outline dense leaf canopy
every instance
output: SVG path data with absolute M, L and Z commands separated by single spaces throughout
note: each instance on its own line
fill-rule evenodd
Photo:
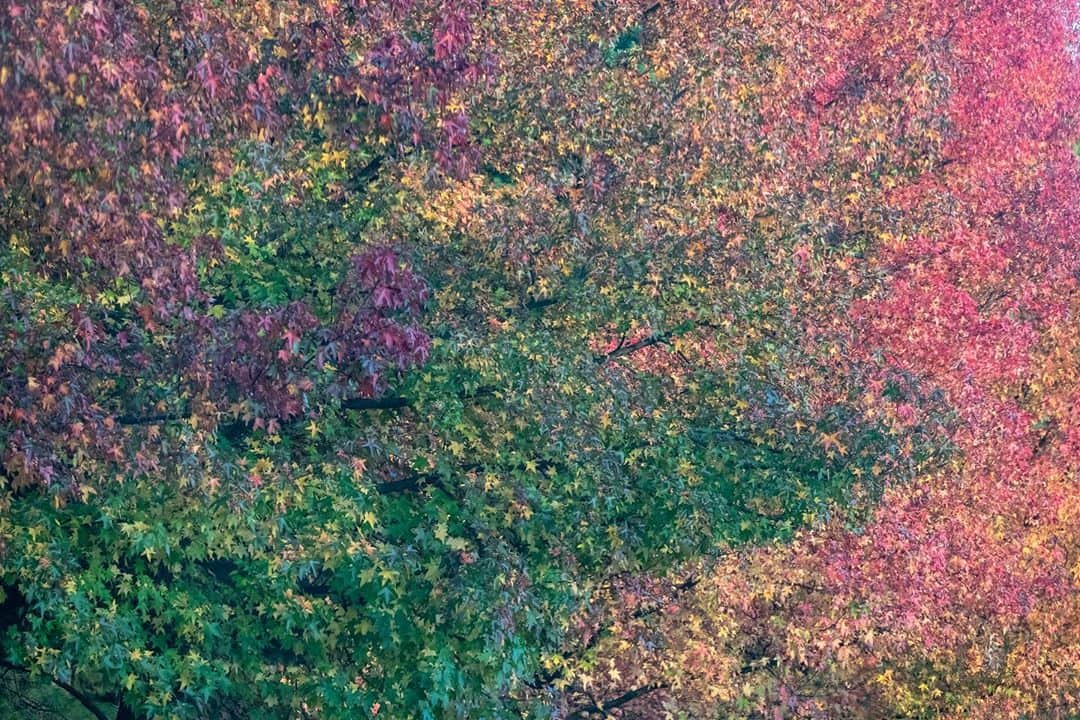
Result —
M 1069 717 L 1080 712 L 1080 517 L 1078 409 L 1080 170 L 1075 152 L 1080 96 L 1073 3 L 1029 0 L 617 0 L 397 1 L 20 0 L 0 9 L 0 647 L 4 695 L 29 713 L 48 683 L 79 710 L 101 718 L 796 718 Z

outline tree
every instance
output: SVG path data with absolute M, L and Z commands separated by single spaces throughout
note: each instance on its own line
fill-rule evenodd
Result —
M 1003 679 L 957 666 L 960 646 L 1029 627 L 1024 707 L 1035 713 L 1067 697 L 1068 675 L 1050 690 L 1032 691 L 1073 650 L 1047 641 L 1069 626 L 1047 601 L 1075 596 L 1060 571 L 1021 563 L 1009 543 L 983 553 L 998 527 L 977 514 L 993 507 L 1015 539 L 1022 491 L 1039 442 L 1021 409 L 1054 397 L 1045 428 L 1068 423 L 1069 308 L 1073 274 L 1074 94 L 1065 9 L 1047 4 L 699 2 L 80 5 L 42 1 L 8 10 L 2 55 L 5 231 L 3 469 L 0 526 L 3 658 L 124 717 L 586 717 L 605 714 L 936 713 L 994 706 Z M 1070 518 L 1067 464 L 1039 459 L 1058 471 L 1038 517 Z M 962 545 L 970 563 L 939 598 L 941 563 Z M 896 551 L 912 559 L 907 573 L 888 569 Z M 1065 524 L 1038 541 L 1048 549 L 1068 534 Z
M 853 46 L 811 12 L 795 33 L 785 26 L 789 42 L 830 58 L 867 54 L 919 68 L 945 89 L 932 113 L 941 119 L 940 153 L 921 159 L 907 186 L 889 188 L 902 230 L 872 230 L 864 274 L 883 276 L 882 285 L 853 304 L 849 317 L 858 335 L 848 350 L 896 375 L 915 379 L 926 397 L 938 396 L 953 413 L 945 428 L 953 452 L 946 462 L 918 465 L 912 482 L 891 484 L 869 521 L 852 527 L 841 519 L 824 522 L 786 546 L 772 545 L 730 555 L 715 566 L 696 570 L 693 588 L 643 578 L 612 590 L 610 630 L 569 674 L 587 678 L 592 696 L 619 699 L 640 688 L 655 689 L 635 705 L 645 715 L 682 708 L 694 716 L 809 717 L 1069 717 L 1077 712 L 1076 494 L 1069 426 L 1074 425 L 1075 355 L 1077 166 L 1071 147 L 1076 133 L 1076 73 L 1070 46 L 1073 7 L 1042 4 L 960 6 L 949 3 L 910 3 L 902 26 L 888 9 L 869 3 L 848 8 L 867 23 L 850 29 Z M 906 401 L 883 378 L 868 383 L 867 409 L 891 418 L 895 438 L 904 439 L 928 417 L 922 403 Z M 849 102 L 854 117 L 874 118 L 875 95 L 866 87 L 856 97 L 841 95 L 830 108 Z M 896 33 L 929 31 L 930 42 L 901 42 L 915 57 L 896 52 Z M 592 713 L 580 681 L 568 686 L 568 701 Z M 807 8 L 781 5 L 773 8 L 780 16 Z

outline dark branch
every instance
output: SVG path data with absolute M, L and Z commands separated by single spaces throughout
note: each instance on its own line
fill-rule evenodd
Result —
M 181 416 L 174 414 L 157 414 L 142 416 L 124 414 L 116 417 L 115 420 L 118 424 L 126 426 L 132 426 L 157 424 L 182 420 Z
M 656 333 L 634 343 L 626 344 L 621 340 L 616 348 L 603 355 L 594 356 L 594 360 L 599 364 L 603 364 L 611 360 L 631 354 L 646 348 L 661 344 L 668 344 L 672 338 L 700 328 L 712 328 L 717 326 L 705 320 L 692 320 L 681 324 L 674 329 L 666 332 Z
M 401 396 L 385 396 L 377 398 L 356 397 L 343 400 L 340 406 L 345 409 L 363 411 L 395 410 L 412 407 L 414 400 Z M 114 421 L 121 425 L 128 426 L 148 425 L 184 421 L 186 415 L 178 414 L 161 413 L 142 416 L 129 414 L 115 416 Z M 222 424 L 219 428 L 224 436 L 231 439 L 241 436 L 252 424 L 242 420 Z M 495 386 L 482 386 L 473 392 L 459 394 L 460 399 L 471 399 L 493 395 L 496 391 Z M 285 421 L 279 421 L 283 425 L 298 420 L 300 415 Z
M 418 491 L 429 486 L 435 487 L 452 496 L 442 479 L 437 473 L 414 474 L 397 480 L 376 484 L 375 488 L 381 495 L 392 495 Z M 461 472 L 466 473 L 479 469 L 480 465 L 470 465 L 461 468 Z
M 109 720 L 96 704 L 91 696 L 79 690 L 70 684 L 64 681 L 54 677 L 49 677 L 50 681 L 55 685 L 70 695 L 81 704 L 98 720 Z M 30 673 L 29 669 L 0 659 L 0 666 L 12 670 L 24 673 Z
M 700 578 L 693 575 L 683 581 L 672 585 L 672 591 L 677 596 L 682 593 L 692 589 L 699 584 Z M 632 613 L 632 617 L 636 619 L 640 619 L 660 612 L 666 605 L 663 604 L 656 604 L 640 608 Z
M 378 174 L 385 159 L 385 156 L 381 155 L 375 157 L 351 177 L 353 189 L 360 190 L 370 183 Z
M 620 696 L 611 700 L 595 704 L 591 707 L 580 708 L 567 716 L 566 720 L 583 720 L 593 714 L 604 716 L 611 710 L 616 709 L 633 701 L 640 697 L 664 688 L 668 686 L 661 684 L 649 684 L 627 692 Z
M 613 350 L 605 354 L 593 357 L 597 363 L 602 364 L 610 360 L 625 356 L 646 348 L 659 344 L 667 342 L 671 337 L 671 333 L 662 333 L 658 334 L 654 334 L 646 338 L 630 344 L 626 345 L 621 344 Z
M 375 488 L 380 494 L 389 495 L 418 491 L 429 486 L 435 487 L 452 496 L 441 477 L 436 473 L 410 475 L 399 479 L 376 484 Z M 560 464 L 546 460 L 537 460 L 536 465 L 536 472 L 546 473 L 552 470 L 565 472 L 566 468 Z M 455 473 L 467 474 L 484 469 L 484 465 L 477 463 L 473 463 L 454 469 Z
M 357 410 L 385 410 L 405 408 L 411 406 L 411 401 L 407 398 L 399 396 L 390 396 L 379 398 L 351 398 L 342 402 L 342 407 L 346 409 Z
M 566 298 L 558 296 L 548 298 L 533 300 L 524 303 L 523 308 L 529 311 L 538 311 L 564 301 Z
M 380 494 L 387 495 L 391 495 L 418 491 L 423 488 L 434 483 L 436 479 L 432 474 L 410 476 L 396 480 L 377 484 L 375 488 Z
M 98 720 L 108 720 L 107 716 L 96 706 L 90 697 L 71 685 L 55 677 L 51 679 L 54 684 L 66 692 L 74 698 L 88 710 Z

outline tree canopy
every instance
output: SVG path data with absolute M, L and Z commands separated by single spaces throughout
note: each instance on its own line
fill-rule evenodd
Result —
M 1080 517 L 1077 353 L 1080 101 L 1074 3 L 1025 0 L 618 0 L 408 1 L 23 0 L 0 12 L 0 664 L 19 681 L 46 683 L 97 720 L 236 718 L 1068 718 L 1080 712 Z

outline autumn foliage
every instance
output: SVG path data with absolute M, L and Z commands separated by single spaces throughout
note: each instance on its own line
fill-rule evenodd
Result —
M 48 684 L 95 718 L 238 718 L 1068 718 L 1080 715 L 1080 325 L 1079 71 L 1074 3 L 1025 0 L 727 0 L 272 2 L 24 0 L 0 10 L 0 665 L 14 676 Z

